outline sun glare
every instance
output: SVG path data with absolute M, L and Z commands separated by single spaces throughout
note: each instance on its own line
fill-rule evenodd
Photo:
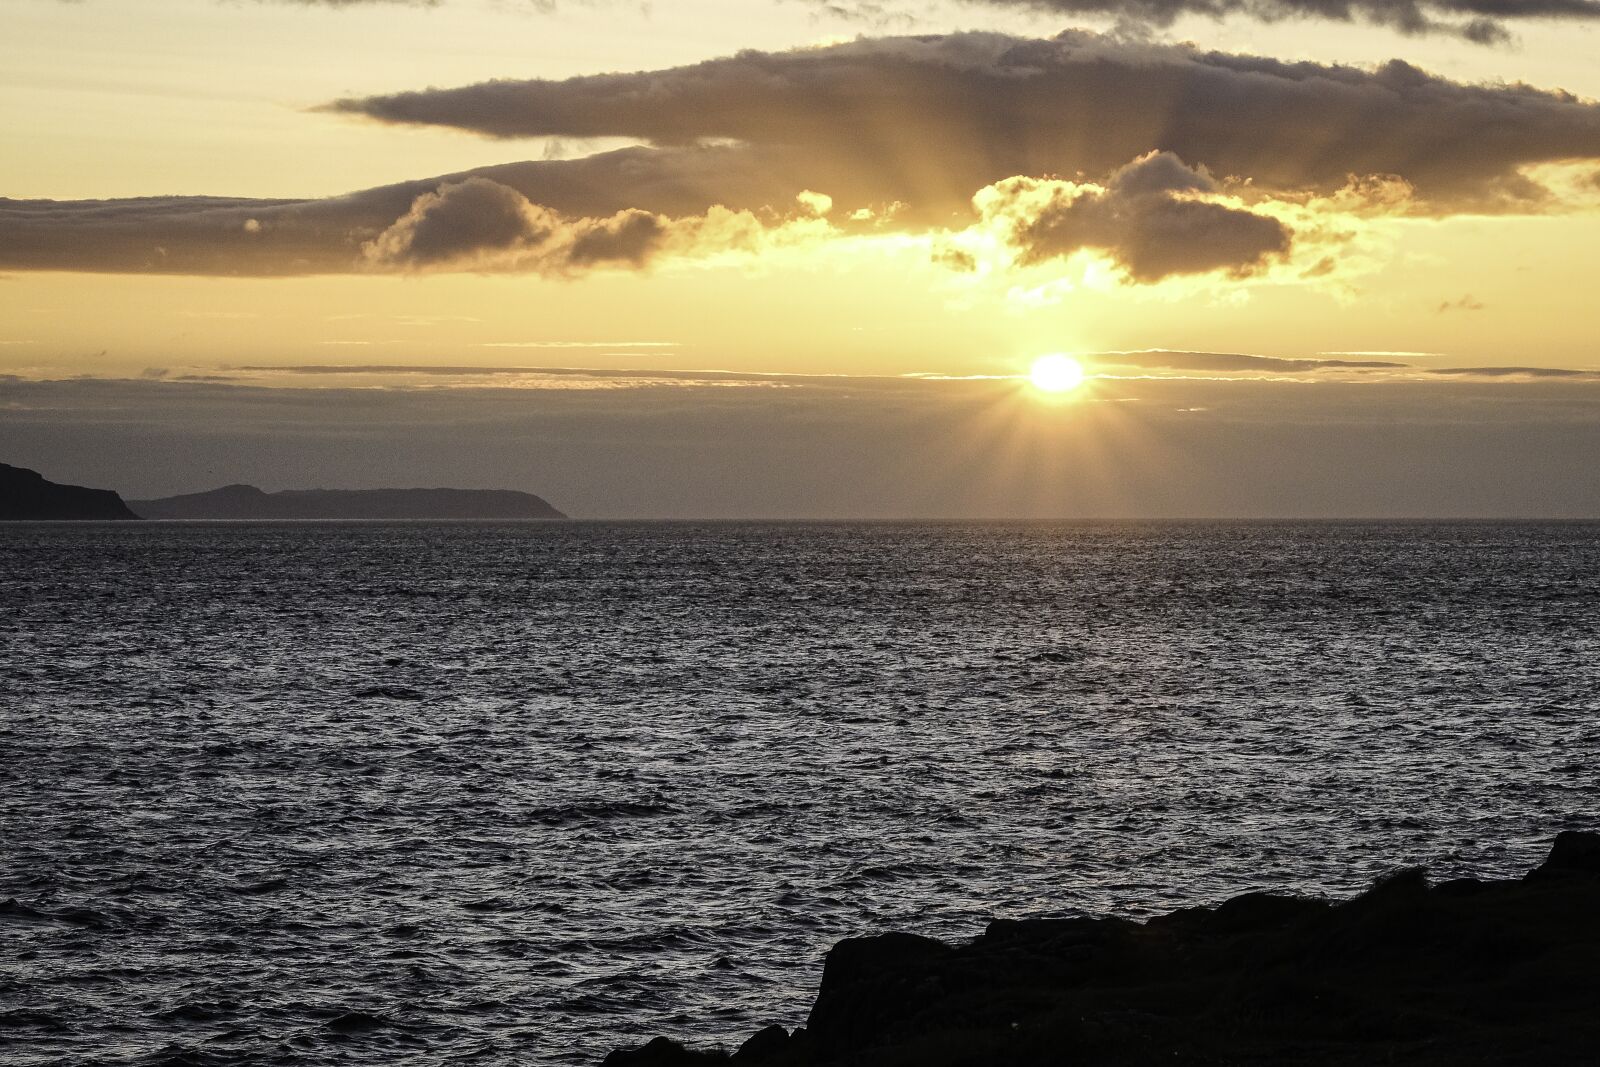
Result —
M 1032 363 L 1028 378 L 1035 388 L 1048 393 L 1064 393 L 1079 387 L 1086 378 L 1084 369 L 1078 361 L 1064 354 L 1050 354 L 1039 357 Z

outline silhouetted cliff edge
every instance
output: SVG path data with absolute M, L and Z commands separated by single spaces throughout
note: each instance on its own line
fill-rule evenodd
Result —
M 148 519 L 238 519 L 261 520 L 298 519 L 565 519 L 565 515 L 540 497 L 519 491 L 434 488 L 359 490 L 292 490 L 268 493 L 255 486 L 234 484 L 206 492 L 129 502 L 136 514 Z
M 139 518 L 125 504 L 115 491 L 88 488 L 51 482 L 35 471 L 0 463 L 0 520 L 130 520 Z
M 1519 881 L 1454 880 L 1431 886 L 1420 869 L 1391 875 L 1354 900 L 1336 902 L 1252 893 L 1211 908 L 1189 908 L 1142 923 L 1113 919 L 996 920 L 973 942 L 956 946 L 902 932 L 840 941 L 829 953 L 808 1025 L 791 1034 L 776 1025 L 749 1038 L 736 1052 L 692 1052 L 664 1038 L 607 1057 L 604 1067 L 674 1067 L 714 1063 L 877 1067 L 1032 1067 L 1036 1065 L 1467 1065 L 1571 1065 L 1600 1063 L 1600 833 L 1561 833 L 1544 864 Z

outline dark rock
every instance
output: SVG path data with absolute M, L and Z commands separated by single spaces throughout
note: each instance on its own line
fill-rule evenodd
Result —
M 0 520 L 132 520 L 140 517 L 127 507 L 116 492 L 50 482 L 33 470 L 0 464 Z
M 955 951 L 937 940 L 906 933 L 892 932 L 876 936 L 840 940 L 826 955 L 819 992 L 809 1017 L 808 1028 L 813 1037 L 840 1048 L 854 1044 L 870 1044 L 921 1014 L 940 993 L 937 966 Z
M 1594 1064 L 1600 1038 L 1600 877 L 1600 834 L 1563 833 L 1543 867 L 1522 881 L 1456 880 L 1432 887 L 1421 869 L 1402 870 L 1343 904 L 1252 892 L 1213 908 L 1190 908 L 1141 923 L 1106 918 L 997 920 L 976 940 L 955 946 L 908 934 L 846 939 L 831 949 L 807 1027 L 789 1034 L 774 1026 L 750 1039 L 732 1059 L 772 1067 L 1027 1067 L 1061 1064 L 1118 1067 L 1152 1064 L 1294 1064 L 1309 1067 L 1381 1063 L 1427 1066 Z M 613 1065 L 727 1062 L 719 1053 L 700 1054 L 661 1039 Z
M 885 971 L 925 965 L 945 958 L 952 951 L 949 946 L 935 939 L 902 932 L 891 932 L 876 936 L 845 939 L 834 945 L 825 958 L 821 992 L 826 993 L 831 988 L 851 985 L 882 975 Z
M 787 1029 L 779 1025 L 772 1025 L 763 1029 L 745 1041 L 734 1054 L 732 1058 L 735 1063 L 742 1064 L 748 1063 L 753 1064 L 768 1060 L 788 1047 L 790 1040 L 790 1035 Z
M 1539 880 L 1575 876 L 1600 876 L 1600 833 L 1581 831 L 1564 831 L 1558 835 L 1545 862 L 1526 877 L 1531 880 Z
M 1071 941 L 1082 943 L 1102 940 L 1107 932 L 1106 920 L 1084 917 L 1032 919 L 997 919 L 990 922 L 984 934 L 995 942 L 1060 943 Z
M 722 1054 L 691 1051 L 680 1044 L 663 1037 L 657 1037 L 642 1047 L 631 1050 L 617 1050 L 610 1053 L 602 1063 L 602 1067 L 696 1067 L 700 1065 L 714 1063 L 727 1064 L 728 1058 Z
M 1403 902 L 1415 902 L 1425 898 L 1429 889 L 1426 871 L 1421 868 L 1402 868 L 1381 877 L 1366 891 L 1342 906 L 1350 908 L 1384 907 Z
M 563 519 L 567 517 L 539 496 L 513 490 L 415 489 L 337 490 L 290 490 L 268 493 L 254 486 L 235 484 L 204 492 L 131 502 L 134 513 L 148 519 L 229 520 L 391 520 L 414 519 Z
M 1263 893 L 1248 893 L 1225 901 L 1212 914 L 1212 928 L 1219 933 L 1238 933 L 1281 929 L 1287 926 L 1324 913 L 1330 907 L 1325 901 Z

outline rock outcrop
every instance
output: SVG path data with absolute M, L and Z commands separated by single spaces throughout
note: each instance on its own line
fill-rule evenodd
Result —
M 60 484 L 49 481 L 36 471 L 0 463 L 0 520 L 130 520 L 139 518 L 126 505 L 115 491 Z
M 806 1026 L 791 1033 L 769 1027 L 734 1052 L 692 1052 L 664 1038 L 606 1058 L 607 1067 L 660 1067 L 723 1062 L 764 1067 L 1032 1067 L 1036 1065 L 1452 1065 L 1573 1065 L 1600 1062 L 1600 833 L 1561 833 L 1545 863 L 1521 881 L 1454 880 L 1432 885 L 1421 870 L 1399 871 L 1352 900 L 1340 902 L 1251 893 L 1211 908 L 1186 909 L 1142 923 L 1110 918 L 996 920 L 976 940 L 958 947 L 904 933 L 846 939 L 827 954 L 821 986 Z
M 129 503 L 137 514 L 148 519 L 241 520 L 327 519 L 338 520 L 465 519 L 565 519 L 565 515 L 538 495 L 509 490 L 413 489 L 343 490 L 292 490 L 268 493 L 254 486 L 235 484 L 204 492 Z

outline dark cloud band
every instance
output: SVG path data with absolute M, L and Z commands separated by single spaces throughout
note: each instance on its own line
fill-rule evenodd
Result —
M 512 81 L 341 101 L 329 110 L 365 120 L 443 126 L 494 136 L 625 136 L 648 144 L 580 159 L 509 164 L 318 200 L 252 200 L 200 197 L 65 202 L 0 200 L 0 269 L 278 275 L 364 270 L 519 269 L 558 273 L 645 265 L 676 241 L 717 239 L 706 213 L 722 209 L 745 213 L 743 234 L 802 215 L 797 196 L 823 194 L 841 228 L 958 229 L 974 222 L 973 196 L 1015 178 L 1099 182 L 1154 152 L 1203 177 L 1203 187 L 1113 188 L 1054 206 L 1012 232 L 1023 261 L 1039 262 L 1086 247 L 1108 253 L 1135 281 L 1213 269 L 1246 272 L 1284 252 L 1291 235 L 1273 218 L 1206 199 L 1216 189 L 1252 198 L 1327 195 L 1374 174 L 1407 191 L 1404 209 L 1420 213 L 1544 210 L 1555 196 L 1524 173 L 1535 164 L 1600 158 L 1600 105 L 1521 85 L 1466 86 L 1395 61 L 1374 71 L 1146 44 L 1075 32 L 1044 40 L 985 34 L 890 38 L 778 53 L 749 52 L 688 67 L 567 79 Z
M 1548 160 L 1600 156 L 1600 109 L 1571 95 L 1518 85 L 1469 86 L 1429 74 L 1398 60 L 1372 70 L 1136 43 L 1074 31 L 1046 41 L 980 33 L 876 39 L 780 53 L 749 52 L 677 69 L 548 80 L 508 81 L 338 101 L 329 110 L 386 122 L 450 127 L 500 138 L 545 136 L 628 137 L 677 148 L 730 139 L 746 146 L 732 179 L 736 196 L 765 172 L 789 172 L 840 200 L 902 200 L 930 218 L 962 209 L 973 190 L 1014 175 L 1102 175 L 1151 150 L 1166 150 L 1217 175 L 1245 177 L 1271 189 L 1337 189 L 1353 175 L 1399 174 L 1436 205 L 1526 203 L 1541 192 L 1517 172 L 1519 167 Z
M 1241 18 L 1270 23 L 1294 19 L 1308 19 L 1366 24 L 1408 35 L 1437 34 L 1455 36 L 1480 44 L 1502 44 L 1512 39 L 1509 25 L 1536 20 L 1586 21 L 1600 18 L 1600 3 L 1595 0 L 966 0 L 971 6 L 1027 10 L 1072 18 L 1113 18 L 1123 26 L 1166 27 L 1185 15 L 1216 19 Z M 910 2 L 897 5 L 879 0 L 811 0 L 819 8 L 836 17 L 883 23 L 912 16 L 919 5 Z M 435 7 L 442 0 L 261 0 L 304 7 L 349 8 L 380 6 Z M 521 0 L 526 8 L 547 13 L 556 9 L 556 0 Z
M 1372 25 L 1407 35 L 1439 34 L 1459 37 L 1480 44 L 1505 44 L 1512 36 L 1508 24 L 1537 20 L 1585 21 L 1600 18 L 1600 4 L 1592 0 L 967 0 L 972 6 L 1028 10 L 1067 17 L 1109 17 L 1128 27 L 1167 27 L 1181 17 L 1193 16 L 1216 19 L 1241 18 L 1270 23 L 1294 19 L 1310 19 Z M 881 20 L 885 12 L 878 0 L 818 0 L 835 14 Z

